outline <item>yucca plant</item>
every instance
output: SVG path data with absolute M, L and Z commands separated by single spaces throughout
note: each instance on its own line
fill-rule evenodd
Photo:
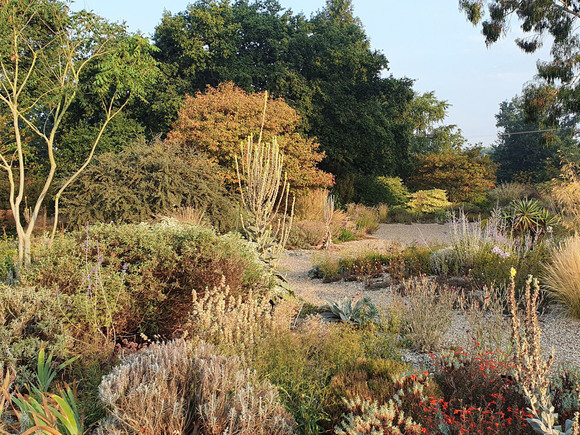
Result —
M 513 201 L 508 208 L 503 213 L 502 217 L 510 224 L 512 231 L 520 235 L 528 235 L 536 238 L 540 237 L 554 225 L 558 223 L 557 217 L 552 215 L 538 200 L 528 198 Z

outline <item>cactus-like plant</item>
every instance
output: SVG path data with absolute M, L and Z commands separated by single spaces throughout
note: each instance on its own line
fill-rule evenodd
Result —
M 359 298 L 355 297 L 345 297 L 341 300 L 337 301 L 327 301 L 330 310 L 334 316 L 342 321 L 347 322 L 351 321 L 358 324 L 374 320 L 378 314 L 378 310 L 368 297 Z

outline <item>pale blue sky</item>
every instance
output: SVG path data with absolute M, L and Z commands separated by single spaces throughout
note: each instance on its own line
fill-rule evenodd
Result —
M 535 54 L 525 54 L 514 45 L 514 34 L 487 49 L 479 29 L 473 27 L 459 10 L 457 0 L 353 0 L 355 15 L 360 18 L 370 39 L 372 48 L 382 51 L 390 62 L 390 72 L 396 77 L 408 77 L 415 80 L 415 90 L 420 92 L 433 91 L 439 99 L 446 100 L 452 105 L 446 123 L 458 124 L 470 143 L 483 142 L 485 146 L 493 143 L 497 136 L 494 115 L 498 112 L 499 103 L 520 93 L 523 84 L 532 79 L 536 73 L 535 65 L 538 58 L 548 59 L 548 47 Z M 126 21 L 131 31 L 139 30 L 150 36 L 161 19 L 164 8 L 174 13 L 184 10 L 191 1 L 180 0 L 74 0 L 73 8 L 90 10 L 112 21 Z M 292 9 L 295 13 L 302 12 L 307 16 L 325 5 L 325 0 L 279 0 L 283 7 Z M 513 22 L 513 26 L 516 31 L 519 23 Z

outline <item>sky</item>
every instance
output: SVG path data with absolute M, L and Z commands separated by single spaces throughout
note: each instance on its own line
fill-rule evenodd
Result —
M 518 22 L 512 22 L 513 30 L 501 41 L 487 48 L 480 30 L 467 21 L 464 14 L 458 9 L 458 0 L 353 0 L 354 12 L 361 20 L 373 49 L 383 52 L 389 61 L 389 73 L 398 78 L 405 77 L 415 80 L 414 89 L 420 93 L 434 91 L 437 98 L 448 102 L 451 106 L 445 124 L 456 124 L 471 144 L 481 143 L 485 146 L 492 145 L 497 138 L 497 132 L 495 116 L 502 101 L 508 100 L 520 93 L 523 85 L 535 77 L 537 59 L 549 59 L 549 46 L 533 54 L 525 54 L 515 45 L 514 40 L 518 35 Z M 185 10 L 190 1 L 186 0 L 73 0 L 73 10 L 88 9 L 112 21 L 125 21 L 131 31 L 139 31 L 148 36 L 152 35 L 165 10 L 175 13 Z M 325 5 L 325 0 L 279 0 L 281 5 L 295 13 L 302 12 L 308 17 Z

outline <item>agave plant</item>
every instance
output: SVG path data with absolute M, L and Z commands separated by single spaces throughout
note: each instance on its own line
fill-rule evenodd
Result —
M 344 322 L 351 322 L 359 324 L 374 320 L 378 316 L 378 311 L 375 305 L 371 302 L 370 298 L 366 297 L 358 299 L 356 297 L 345 297 L 339 301 L 327 301 L 329 308 L 334 316 Z

